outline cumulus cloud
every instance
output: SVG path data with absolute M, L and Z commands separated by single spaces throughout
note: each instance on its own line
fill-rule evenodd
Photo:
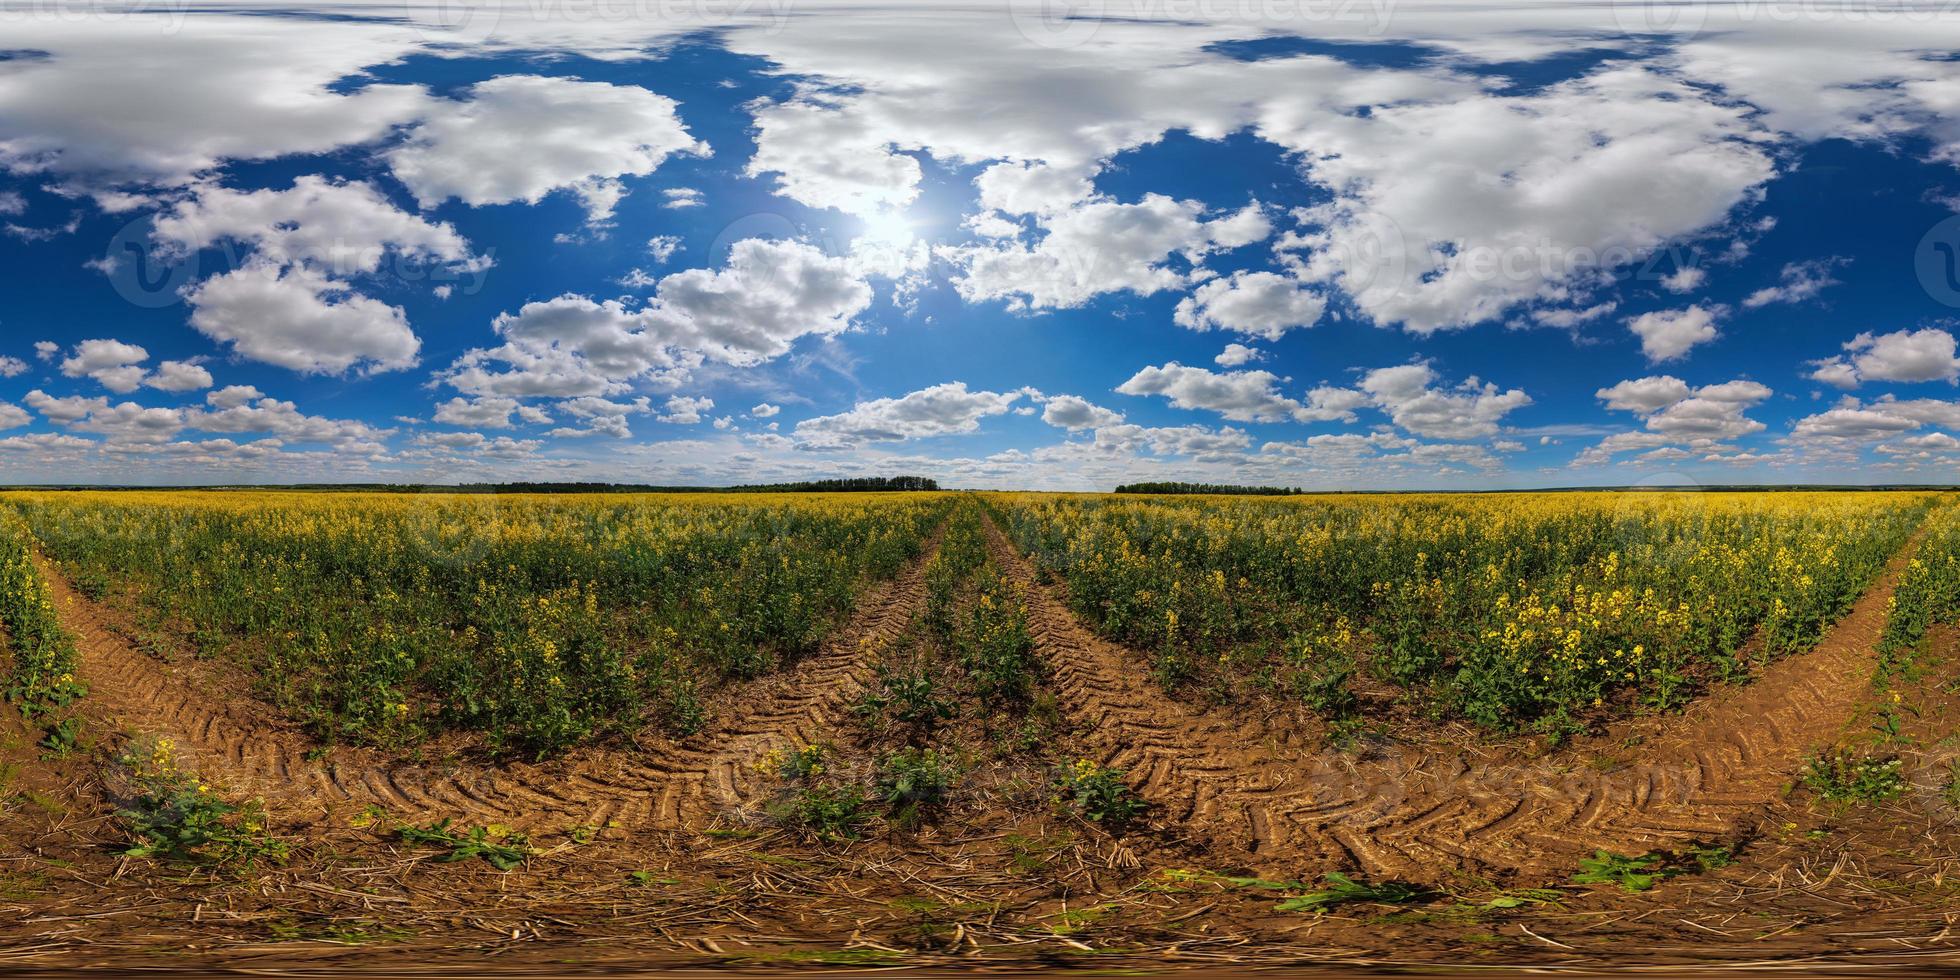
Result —
M 74 378 L 88 377 L 111 391 L 123 394 L 137 391 L 148 371 L 140 365 L 150 356 L 144 347 L 109 339 L 89 339 L 76 344 L 70 357 L 61 362 L 62 374 Z
M 241 191 L 210 185 L 155 220 L 151 239 L 166 253 L 186 254 L 230 240 L 251 248 L 250 257 L 237 268 L 189 287 L 184 296 L 192 308 L 191 326 L 218 342 L 227 343 L 241 356 L 305 373 L 339 374 L 358 367 L 369 373 L 404 369 L 416 365 L 421 344 L 401 309 L 357 293 L 350 278 L 377 273 L 391 253 L 460 274 L 487 269 L 489 260 L 472 255 L 467 242 L 448 224 L 435 224 L 396 208 L 371 184 L 299 177 L 290 189 Z
M 1310 154 L 1307 176 L 1335 190 L 1334 200 L 1298 211 L 1302 229 L 1284 244 L 1305 252 L 1298 262 L 1303 280 L 1339 285 L 1373 319 L 1424 333 L 1496 319 L 1512 306 L 1562 294 L 1607 270 L 1629 264 L 1675 238 L 1719 224 L 1774 174 L 1773 163 L 1757 142 L 1748 110 L 1652 68 L 1612 67 L 1522 95 L 1492 93 L 1373 108 L 1369 113 L 1307 118 L 1287 130 L 1268 129 L 1268 138 Z
M 693 425 L 701 422 L 704 413 L 712 409 L 715 403 L 712 399 L 704 397 L 673 396 L 666 401 L 664 413 L 656 417 L 662 423 Z
M 512 417 L 514 413 L 525 424 L 546 424 L 552 421 L 552 416 L 545 409 L 524 405 L 514 398 L 492 397 L 469 398 L 456 397 L 438 405 L 434 415 L 434 422 L 470 428 L 509 428 L 513 426 Z
M 582 200 L 589 225 L 606 223 L 624 192 L 618 178 L 650 175 L 673 154 L 708 155 L 709 147 L 691 136 L 675 114 L 676 103 L 641 87 L 531 75 L 507 75 L 474 84 L 460 102 L 440 107 L 409 133 L 406 142 L 383 155 L 396 175 L 427 209 L 453 197 L 474 206 L 523 202 L 535 204 L 554 191 L 569 190 Z
M 1785 265 L 1781 271 L 1779 284 L 1757 290 L 1741 301 L 1743 306 L 1752 309 L 1778 303 L 1797 303 L 1813 298 L 1826 288 L 1839 283 L 1832 275 L 1834 267 L 1849 260 L 1833 258 L 1806 262 L 1794 262 Z
M 751 409 L 749 413 L 751 417 L 761 419 L 770 418 L 779 414 L 781 410 L 779 406 L 765 402 L 758 404 Z
M 659 279 L 654 297 L 635 310 L 616 300 L 598 301 L 574 294 L 527 304 L 516 313 L 500 315 L 492 327 L 505 342 L 501 347 L 468 351 L 441 375 L 443 381 L 467 394 L 513 397 L 572 397 L 617 394 L 642 381 L 676 385 L 705 360 L 745 368 L 782 356 L 800 337 L 837 335 L 870 303 L 871 291 L 849 262 L 799 242 L 749 239 L 736 243 L 724 268 L 687 270 Z
M 1057 395 L 1048 399 L 1042 413 L 1042 420 L 1052 426 L 1072 431 L 1102 428 L 1120 423 L 1125 419 L 1121 413 L 1096 405 L 1075 395 Z
M 1325 387 L 1311 391 L 1306 404 L 1282 394 L 1277 388 L 1278 376 L 1262 370 L 1217 372 L 1172 361 L 1160 367 L 1146 367 L 1115 389 L 1118 393 L 1141 396 L 1165 396 L 1174 407 L 1215 412 L 1232 421 L 1253 422 L 1354 420 L 1354 410 L 1369 403 L 1367 395 L 1344 389 Z
M 1033 246 L 1014 239 L 983 245 L 941 247 L 937 252 L 960 268 L 953 285 L 967 301 L 1006 299 L 1011 309 L 1070 308 L 1106 293 L 1126 291 L 1142 296 L 1186 286 L 1190 276 L 1166 263 L 1175 254 L 1194 262 L 1215 250 L 1247 244 L 1249 236 L 1270 230 L 1256 204 L 1232 215 L 1208 220 L 1202 203 L 1150 193 L 1133 205 L 1100 198 L 1042 219 L 1046 234 Z
M 1707 281 L 1707 270 L 1693 266 L 1684 266 L 1659 279 L 1660 286 L 1668 292 L 1680 295 L 1690 293 L 1699 288 Z
M 1576 456 L 1574 463 L 1581 466 L 1605 464 L 1624 452 L 1647 452 L 1669 448 L 1688 454 L 1718 452 L 1724 442 L 1763 431 L 1766 426 L 1746 416 L 1745 411 L 1769 398 L 1774 392 L 1766 386 L 1750 380 L 1737 380 L 1693 388 L 1679 378 L 1663 375 L 1627 380 L 1594 392 L 1610 409 L 1629 412 L 1645 420 L 1645 431 L 1614 433 Z M 1667 454 L 1650 459 L 1669 458 Z
M 1366 374 L 1358 386 L 1396 426 L 1418 437 L 1451 440 L 1477 439 L 1497 434 L 1500 421 L 1508 414 L 1533 402 L 1522 389 L 1500 390 L 1495 384 L 1483 383 L 1474 376 L 1451 388 L 1434 387 L 1439 377 L 1429 365 L 1417 363 L 1373 370 Z
M 745 172 L 751 177 L 775 174 L 775 193 L 813 207 L 832 208 L 860 217 L 905 207 L 916 198 L 922 170 L 915 158 L 894 151 L 892 138 L 860 113 L 814 94 L 788 102 L 767 104 L 753 112 L 757 128 L 756 151 Z
M 207 389 L 213 386 L 214 380 L 208 369 L 193 361 L 166 360 L 160 363 L 156 371 L 143 380 L 143 386 L 158 390 L 177 393 Z
M 1681 309 L 1653 311 L 1631 318 L 1627 322 L 1628 329 L 1640 339 L 1643 352 L 1651 364 L 1680 359 L 1693 347 L 1715 340 L 1718 334 L 1715 323 L 1728 312 L 1721 305 L 1703 306 L 1698 304 Z
M 1956 356 L 1956 339 L 1950 332 L 1936 328 L 1903 330 L 1881 335 L 1863 332 L 1843 346 L 1849 354 L 1813 362 L 1812 379 L 1841 388 L 1855 388 L 1867 380 L 1909 383 L 1942 380 L 1953 382 L 1960 378 L 1960 356 Z
M 238 269 L 206 280 L 185 294 L 193 309 L 190 325 L 213 340 L 229 344 L 241 356 L 303 373 L 338 374 L 358 366 L 370 373 L 405 369 L 418 364 L 421 345 L 401 309 L 354 292 L 350 287 L 304 267 L 251 262 Z
M 1326 306 L 1325 297 L 1304 287 L 1296 280 L 1269 272 L 1240 272 L 1200 284 L 1176 309 L 1174 319 L 1177 324 L 1195 330 L 1222 329 L 1275 341 L 1291 329 L 1312 326 L 1320 317 Z
M 1265 352 L 1248 346 L 1236 343 L 1231 343 L 1218 355 L 1214 359 L 1215 363 L 1225 367 L 1239 367 L 1265 358 Z
M 977 432 L 982 418 L 1004 414 L 1023 396 L 1021 392 L 970 391 L 964 382 L 951 382 L 924 388 L 902 396 L 860 402 L 847 412 L 809 419 L 797 424 L 794 437 L 804 445 L 815 448 L 840 448 L 875 442 L 889 442 Z

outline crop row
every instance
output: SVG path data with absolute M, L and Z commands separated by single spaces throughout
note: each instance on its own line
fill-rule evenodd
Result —
M 398 744 L 444 729 L 483 731 L 496 749 L 537 754 L 653 721 L 686 731 L 701 722 L 698 689 L 732 678 L 757 676 L 812 652 L 852 609 L 866 580 L 889 578 L 913 556 L 947 505 L 943 495 L 854 497 L 784 495 L 767 501 L 710 496 L 496 496 L 263 493 L 29 493 L 4 498 L 79 589 L 139 611 L 161 635 L 178 634 L 204 655 L 242 665 L 268 699 L 327 740 Z
M 1585 715 L 1640 700 L 1670 709 L 1710 682 L 1744 679 L 1769 660 L 1810 647 L 1870 583 L 1916 526 L 1934 498 L 1928 493 L 1655 493 L 1361 496 L 1282 499 L 997 496 L 991 501 L 1022 546 L 1063 579 L 1076 610 L 1101 631 L 1147 652 L 1167 688 L 1198 679 L 1227 687 L 1238 678 L 1295 696 L 1326 715 L 1354 711 L 1357 680 L 1371 677 L 1426 712 L 1461 717 L 1498 730 L 1534 725 L 1555 733 L 1569 731 Z

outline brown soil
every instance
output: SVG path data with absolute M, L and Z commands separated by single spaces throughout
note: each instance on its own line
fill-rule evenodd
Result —
M 602 748 L 539 766 L 419 765 L 343 748 L 311 761 L 306 740 L 262 713 L 203 696 L 206 664 L 170 669 L 121 641 L 99 610 L 62 588 L 59 608 L 82 641 L 92 693 L 82 704 L 96 737 L 115 729 L 175 735 L 228 788 L 262 792 L 298 844 L 289 864 L 229 873 L 119 857 L 126 840 L 95 778 L 100 753 L 46 754 L 12 711 L 0 725 L 0 973 L 28 976 L 131 969 L 263 975 L 622 975 L 826 966 L 845 972 L 1184 971 L 1583 973 L 1596 971 L 1950 975 L 1960 968 L 1960 853 L 1948 780 L 1960 721 L 1960 636 L 1946 630 L 1895 689 L 1913 792 L 1887 805 L 1833 806 L 1783 788 L 1809 748 L 1862 728 L 1891 698 L 1871 693 L 1871 645 L 1896 565 L 1813 652 L 1775 665 L 1755 684 L 1718 693 L 1680 718 L 1639 722 L 1536 758 L 1522 745 L 1394 743 L 1352 755 L 1319 749 L 1263 720 L 1198 709 L 1163 694 L 1142 672 L 1140 656 L 1096 639 L 998 538 L 995 556 L 1028 590 L 1031 626 L 1072 729 L 1056 737 L 1127 767 L 1160 811 L 1121 834 L 998 795 L 961 799 L 937 822 L 852 843 L 816 844 L 744 818 L 766 790 L 745 767 L 769 747 L 836 737 L 878 651 L 898 642 L 922 601 L 922 565 L 867 598 L 864 612 L 821 654 L 775 679 L 730 692 L 711 733 L 682 744 Z M 406 844 L 346 813 L 374 801 L 406 815 L 522 823 L 538 852 L 510 873 Z M 1621 853 L 1709 836 L 1746 841 L 1735 863 L 1638 892 L 1569 883 L 1577 851 L 1597 841 Z M 1353 903 L 1319 915 L 1274 908 L 1290 888 L 1237 887 L 1217 876 L 1244 872 L 1304 883 L 1341 868 L 1438 885 L 1407 904 Z M 1554 886 L 1514 905 L 1515 883 Z M 617 820 L 587 843 L 567 830 Z
M 1335 748 L 1297 749 L 1255 717 L 1198 708 L 1167 696 L 1144 672 L 1147 657 L 1102 639 L 1084 626 L 995 526 L 988 535 L 996 560 L 1028 588 L 1031 624 L 1040 652 L 1052 663 L 1068 708 L 1096 732 L 1105 763 L 1139 774 L 1138 792 L 1162 806 L 1169 821 L 1258 867 L 1282 867 L 1304 861 L 1412 882 L 1444 883 L 1467 874 L 1534 881 L 1570 870 L 1577 858 L 1601 848 L 1627 853 L 1751 837 L 1769 806 L 1817 748 L 1832 743 L 1852 718 L 1859 694 L 1869 685 L 1890 596 L 1919 540 L 1915 537 L 1812 651 L 1771 665 L 1754 683 L 1721 691 L 1643 736 L 1634 761 L 1619 763 L 1627 735 L 1594 738 L 1539 759 L 1523 758 L 1516 747 L 1400 742 L 1373 745 L 1358 753 Z
M 167 665 L 135 648 L 113 626 L 113 616 L 78 594 L 52 562 L 39 561 L 39 571 L 52 590 L 63 624 L 77 639 L 81 679 L 91 688 L 82 712 L 99 729 L 173 739 L 187 768 L 220 775 L 229 790 L 268 799 L 286 821 L 298 822 L 372 805 L 402 819 L 492 821 L 519 828 L 567 824 L 677 827 L 739 808 L 753 796 L 749 767 L 766 750 L 817 739 L 862 685 L 872 653 L 907 625 L 922 604 L 925 557 L 920 557 L 893 581 L 875 586 L 854 618 L 814 657 L 730 694 L 708 730 L 675 744 L 646 735 L 642 746 L 578 750 L 541 764 L 432 763 L 403 759 L 378 750 L 322 746 L 278 720 L 267 706 L 242 697 L 211 697 L 208 664 Z

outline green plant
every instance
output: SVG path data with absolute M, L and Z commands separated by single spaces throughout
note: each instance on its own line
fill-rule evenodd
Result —
M 778 749 L 767 752 L 757 764 L 757 770 L 786 782 L 799 783 L 812 783 L 826 772 L 829 749 L 826 745 L 814 743 L 800 748 Z
M 1367 902 L 1381 904 L 1405 904 L 1421 897 L 1424 893 L 1408 885 L 1396 882 L 1372 883 L 1359 882 L 1342 873 L 1330 872 L 1322 877 L 1322 888 L 1285 899 L 1275 906 L 1275 910 L 1284 912 L 1301 911 L 1323 912 L 1339 905 L 1357 902 Z
M 1090 821 L 1120 826 L 1140 815 L 1148 805 L 1127 786 L 1120 771 L 1101 766 L 1089 759 L 1080 759 L 1075 762 L 1057 767 L 1052 784 L 1057 792 L 1057 800 Z
M 1879 757 L 1862 755 L 1844 747 L 1827 751 L 1811 758 L 1801 780 L 1802 784 L 1826 801 L 1843 803 L 1856 802 L 1881 802 L 1897 798 L 1907 789 L 1902 760 L 1895 757 Z
M 396 829 L 397 836 L 406 843 L 427 846 L 445 850 L 446 854 L 436 859 L 442 863 L 454 863 L 479 858 L 501 871 L 509 871 L 521 866 L 530 853 L 528 836 L 500 826 L 477 827 L 462 831 L 452 830 L 450 818 L 444 818 L 436 823 L 424 826 L 403 826 Z
M 877 765 L 874 794 L 894 810 L 900 822 L 911 822 L 922 808 L 943 804 L 957 776 L 953 766 L 934 750 L 907 747 L 885 756 Z
M 770 805 L 768 811 L 777 822 L 823 842 L 856 839 L 860 828 L 867 819 L 868 800 L 862 790 L 854 786 L 816 785 L 804 787 Z
M 226 800 L 209 785 L 177 765 L 171 740 L 160 739 L 127 747 L 117 759 L 134 790 L 131 799 L 117 814 L 136 842 L 123 852 L 128 856 L 203 863 L 226 868 L 250 868 L 262 861 L 282 863 L 290 853 L 286 843 L 270 835 L 263 805 L 257 800 L 235 803 Z
M 80 739 L 82 720 L 79 716 L 69 716 L 48 727 L 38 745 L 55 757 L 65 757 L 82 747 Z
M 939 696 L 933 672 L 926 664 L 904 669 L 879 665 L 877 685 L 866 692 L 855 706 L 856 713 L 873 720 L 889 717 L 900 723 L 929 731 L 940 722 L 954 718 L 957 706 L 950 700 Z
M 1580 870 L 1571 877 L 1578 884 L 1614 884 L 1629 892 L 1639 892 L 1649 890 L 1661 881 L 1680 873 L 1679 869 L 1669 868 L 1667 858 L 1655 852 L 1631 857 L 1599 849 L 1592 858 L 1580 859 Z

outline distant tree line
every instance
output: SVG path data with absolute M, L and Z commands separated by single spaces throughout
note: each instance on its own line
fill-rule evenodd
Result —
M 367 487 L 329 486 L 294 488 L 332 490 L 365 489 L 387 492 L 522 493 L 741 493 L 934 491 L 940 489 L 936 481 L 928 477 L 902 475 L 890 477 L 841 478 L 783 483 L 717 487 L 644 485 L 603 483 L 528 483 L 466 484 L 454 486 L 418 486 L 380 485 Z
M 1304 492 L 1293 488 L 1174 482 L 1147 482 L 1121 485 L 1115 488 L 1115 492 L 1121 494 L 1195 494 L 1218 495 L 1292 495 Z

